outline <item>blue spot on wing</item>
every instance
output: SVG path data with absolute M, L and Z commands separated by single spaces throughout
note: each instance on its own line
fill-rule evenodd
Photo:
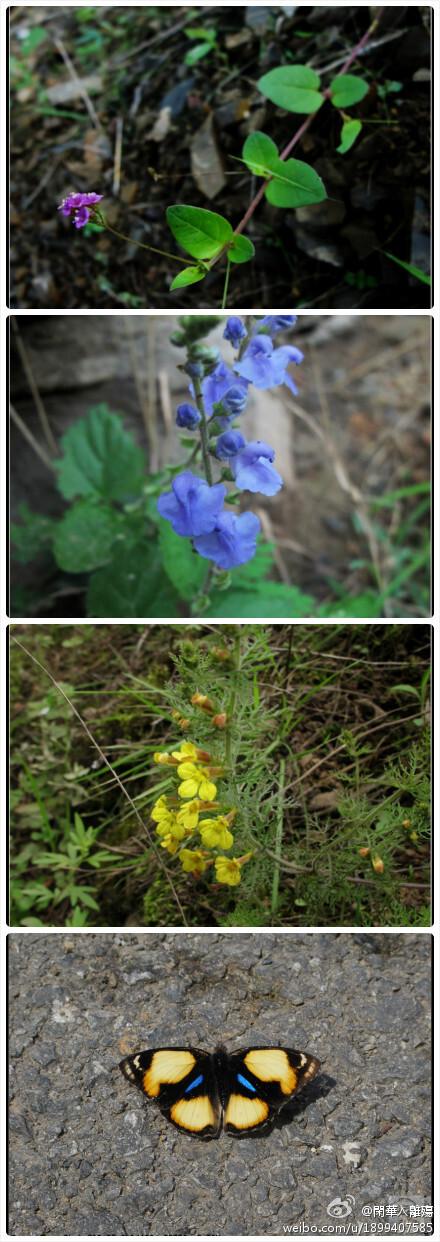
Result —
M 239 1072 L 237 1076 L 239 1083 L 240 1083 L 249 1090 L 254 1093 L 256 1093 L 256 1088 L 244 1077 Z
M 184 1093 L 187 1094 L 200 1085 L 203 1081 L 203 1074 L 201 1074 L 189 1084 Z

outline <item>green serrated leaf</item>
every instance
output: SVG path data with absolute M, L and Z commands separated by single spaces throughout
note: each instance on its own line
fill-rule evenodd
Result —
M 58 489 L 67 500 L 77 496 L 91 496 L 122 501 L 138 494 L 141 489 L 145 470 L 144 456 L 129 434 L 122 429 L 122 415 L 111 412 L 104 403 L 92 408 L 86 418 L 78 420 L 61 439 L 64 455 L 59 464 Z
M 356 120 L 349 120 L 343 124 L 341 134 L 341 142 L 337 149 L 339 153 L 344 154 L 349 150 L 350 150 L 362 129 L 362 125 L 360 121 Z
M 10 528 L 11 542 L 15 545 L 13 555 L 15 560 L 24 563 L 34 560 L 39 553 L 52 546 L 57 527 L 57 520 L 32 513 L 26 504 L 22 503 L 18 507 L 18 514 L 21 520 L 21 524 L 11 523 Z
M 233 236 L 232 228 L 228 221 L 216 213 L 200 208 L 183 205 L 173 205 L 167 209 L 167 221 L 173 235 L 182 246 L 194 258 L 206 261 L 214 257 Z
M 58 565 L 66 572 L 75 573 L 89 572 L 104 564 L 110 559 L 112 546 L 120 528 L 119 515 L 109 506 L 100 505 L 90 498 L 76 503 L 65 515 L 59 523 L 54 542 L 54 554 Z
M 169 289 L 172 290 L 194 284 L 204 279 L 206 275 L 206 270 L 201 270 L 195 267 L 191 267 L 182 270 L 174 279 Z
M 193 551 L 191 541 L 176 534 L 168 521 L 161 519 L 159 524 L 158 539 L 163 562 L 163 567 L 171 582 L 178 592 L 181 599 L 188 601 L 192 595 L 201 589 L 207 570 L 206 561 Z
M 293 159 L 282 161 L 278 159 L 274 171 L 274 177 L 266 188 L 266 199 L 275 206 L 296 208 L 324 200 L 326 196 L 325 188 L 318 174 L 306 163 Z
M 250 171 L 255 175 L 265 177 L 271 175 L 273 169 L 279 157 L 278 153 L 278 149 L 272 139 L 262 132 L 256 132 L 248 136 L 244 144 L 242 153 L 243 159 Z
M 309 114 L 315 112 L 322 106 L 324 96 L 319 93 L 320 79 L 314 71 L 304 66 L 284 66 L 269 71 L 258 81 L 258 89 L 275 104 L 289 111 Z
M 331 101 L 334 106 L 340 108 L 351 106 L 359 102 L 363 99 L 368 92 L 368 84 L 363 80 L 352 75 L 345 74 L 336 76 L 330 83 L 330 89 L 332 93 Z
M 97 570 L 91 577 L 87 600 L 88 612 L 89 617 L 131 617 L 135 618 L 158 617 L 179 617 L 179 598 L 163 569 L 157 544 L 148 543 L 145 539 L 122 556 L 114 553 L 113 559 L 105 569 Z

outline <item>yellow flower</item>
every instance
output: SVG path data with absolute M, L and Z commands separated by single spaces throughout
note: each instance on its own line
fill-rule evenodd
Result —
M 184 872 L 203 873 L 212 860 L 208 857 L 200 850 L 194 851 L 187 849 L 182 849 L 179 854 Z
M 378 854 L 374 854 L 371 856 L 371 860 L 374 870 L 379 873 L 383 873 L 384 869 L 384 865 L 383 861 Z
M 193 798 L 198 794 L 201 799 L 209 801 L 216 797 L 217 790 L 215 785 L 209 779 L 209 769 L 204 768 L 188 762 L 179 765 L 178 769 L 178 775 L 184 779 L 178 789 L 179 796 L 183 798 Z
M 177 821 L 182 824 L 183 824 L 186 830 L 194 831 L 198 824 L 199 808 L 199 799 L 195 799 L 184 804 L 177 813 Z
M 154 761 L 159 764 L 163 765 L 167 765 L 171 762 L 169 754 L 166 752 L 154 752 L 153 757 Z
M 179 824 L 175 815 L 171 815 L 169 819 L 157 824 L 156 829 L 156 833 L 161 836 L 167 835 L 171 835 L 177 840 L 181 840 L 186 834 L 185 828 L 183 824 Z
M 237 859 L 228 859 L 223 856 L 215 859 L 216 877 L 219 882 L 227 884 L 231 886 L 235 886 L 241 881 L 241 870 Z
M 156 802 L 151 813 L 151 818 L 158 823 L 163 823 L 167 821 L 171 822 L 174 817 L 174 812 L 167 806 L 168 800 L 166 795 L 162 795 Z
M 180 762 L 184 762 L 185 760 L 197 758 L 197 748 L 190 742 L 184 742 L 181 747 L 180 751 L 176 751 L 172 752 L 172 756 Z
M 231 848 L 233 844 L 233 837 L 229 830 L 228 820 L 223 816 L 218 816 L 216 820 L 208 819 L 201 820 L 198 826 L 203 845 L 210 847 L 219 847 L 226 850 Z
M 168 833 L 160 844 L 162 848 L 166 849 L 171 855 L 175 854 L 179 848 L 179 842 L 172 834 Z

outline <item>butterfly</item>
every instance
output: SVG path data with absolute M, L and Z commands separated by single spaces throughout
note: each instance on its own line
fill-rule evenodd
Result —
M 321 1065 L 316 1057 L 300 1051 L 275 1047 L 242 1048 L 229 1055 L 221 1044 L 211 1053 L 191 1047 L 146 1050 L 124 1059 L 118 1065 L 125 1077 L 156 1103 L 166 1118 L 181 1131 L 204 1138 L 217 1136 L 222 1127 L 229 1134 L 239 1135 L 248 1134 L 265 1126 L 298 1091 L 315 1076 Z

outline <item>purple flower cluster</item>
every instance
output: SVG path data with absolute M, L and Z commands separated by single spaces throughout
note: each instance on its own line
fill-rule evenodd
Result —
M 275 347 L 272 338 L 280 331 L 293 326 L 297 316 L 266 316 L 254 326 L 251 338 L 239 359 L 229 368 L 222 359 L 203 380 L 199 375 L 207 428 L 212 421 L 221 432 L 216 441 L 215 452 L 217 459 L 228 463 L 230 475 L 240 489 L 272 496 L 281 489 L 282 479 L 273 465 L 275 453 L 269 445 L 259 440 L 247 442 L 240 431 L 233 429 L 233 421 L 245 408 L 250 382 L 262 391 L 285 383 L 293 393 L 298 392 L 286 368 L 292 362 L 299 365 L 303 357 L 301 351 L 292 346 Z M 168 520 L 177 534 L 192 538 L 195 549 L 201 556 L 211 560 L 221 569 L 229 569 L 245 563 L 254 556 L 260 524 L 258 517 L 250 511 L 237 515 L 223 508 L 226 490 L 222 484 L 210 485 L 187 469 L 172 481 L 172 491 L 161 495 L 157 503 L 159 514 Z M 229 317 L 223 336 L 238 350 L 249 333 L 239 317 Z M 176 422 L 178 426 L 194 429 L 203 418 L 195 406 L 186 403 L 178 407 Z M 190 383 L 190 394 L 195 397 L 194 383 Z
M 80 228 L 85 226 L 93 212 L 94 205 L 103 199 L 103 195 L 99 195 L 93 192 L 86 193 L 72 193 L 65 198 L 59 208 L 64 216 L 70 216 L 73 212 L 75 228 Z

